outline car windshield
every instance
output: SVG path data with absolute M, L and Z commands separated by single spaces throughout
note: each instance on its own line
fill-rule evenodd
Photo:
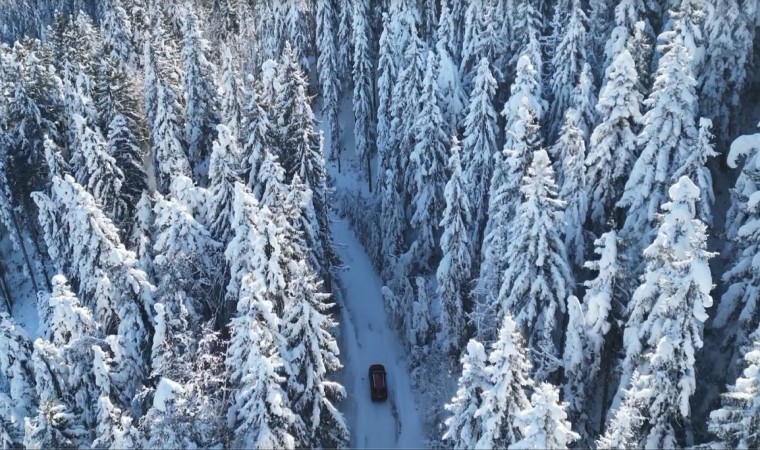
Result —
M 379 389 L 385 387 L 385 378 L 383 374 L 381 373 L 373 373 L 373 383 L 375 387 Z

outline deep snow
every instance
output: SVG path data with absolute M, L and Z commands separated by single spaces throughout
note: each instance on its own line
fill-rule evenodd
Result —
M 344 265 L 340 274 L 343 301 L 341 305 L 341 360 L 344 366 L 342 381 L 348 394 L 341 406 L 351 429 L 351 448 L 423 448 L 426 440 L 422 425 L 421 408 L 414 399 L 406 353 L 389 323 L 381 295 L 382 284 L 376 274 L 370 261 L 346 220 L 333 217 L 331 227 L 336 250 Z M 386 402 L 378 403 L 371 402 L 368 375 L 369 366 L 375 363 L 383 364 L 386 368 L 389 397 Z

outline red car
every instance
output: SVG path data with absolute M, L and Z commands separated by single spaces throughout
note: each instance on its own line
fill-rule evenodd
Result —
M 388 394 L 386 378 L 386 372 L 384 366 L 380 364 L 372 364 L 369 369 L 369 375 L 371 395 L 372 401 L 386 401 Z

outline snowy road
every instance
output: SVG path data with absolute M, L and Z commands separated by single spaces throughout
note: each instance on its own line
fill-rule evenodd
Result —
M 387 317 L 381 295 L 381 283 L 361 245 L 345 220 L 333 218 L 332 232 L 338 253 L 345 267 L 340 276 L 344 291 L 344 302 L 341 312 L 342 335 L 341 340 L 341 360 L 344 366 L 342 381 L 348 393 L 342 408 L 351 429 L 351 446 L 355 448 L 422 448 L 425 440 L 419 409 L 412 391 L 405 352 L 392 329 L 388 326 Z M 386 366 L 389 390 L 388 402 L 373 403 L 370 398 L 367 369 L 374 363 L 380 363 Z

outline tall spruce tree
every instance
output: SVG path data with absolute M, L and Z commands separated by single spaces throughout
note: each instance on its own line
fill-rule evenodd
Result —
M 449 161 L 449 171 L 451 175 L 444 192 L 446 206 L 440 226 L 443 230 L 441 238 L 441 249 L 443 256 L 437 270 L 438 291 L 442 304 L 441 322 L 442 340 L 442 347 L 450 353 L 457 354 L 463 347 L 466 334 L 465 308 L 469 306 L 468 295 L 468 285 L 471 277 L 472 251 L 468 232 L 472 223 L 470 205 L 465 188 L 465 181 L 462 171 L 458 141 L 454 136 Z
M 648 447 L 668 447 L 684 445 L 691 433 L 689 427 L 691 415 L 690 398 L 696 391 L 694 351 L 702 347 L 702 327 L 708 316 L 705 310 L 711 306 L 712 278 L 708 262 L 712 254 L 706 251 L 706 227 L 696 216 L 695 204 L 699 198 L 699 190 L 691 180 L 684 175 L 669 190 L 670 202 L 664 204 L 657 237 L 644 252 L 648 264 L 642 283 L 631 299 L 624 337 L 626 356 L 623 362 L 620 388 L 618 395 L 624 405 L 637 408 L 645 420 L 639 426 L 632 429 L 630 441 L 635 445 L 644 445 Z M 614 422 L 606 431 L 607 437 L 619 434 L 624 423 Z

